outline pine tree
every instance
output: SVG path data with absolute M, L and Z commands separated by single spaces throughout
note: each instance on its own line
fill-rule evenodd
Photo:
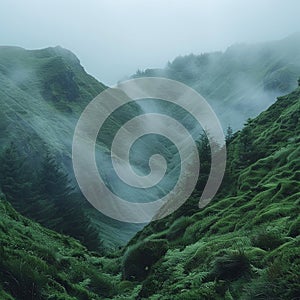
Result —
M 0 183 L 2 191 L 5 194 L 6 198 L 18 211 L 23 212 L 26 207 L 26 200 L 30 199 L 31 193 L 31 183 L 26 180 L 25 163 L 26 162 L 24 157 L 20 155 L 14 143 L 11 143 L 4 151 L 1 158 L 1 163 L 0 167 L 1 171 Z
M 79 194 L 75 192 L 67 175 L 59 165 L 54 156 L 49 153 L 47 153 L 42 164 L 39 178 L 39 202 L 41 211 L 40 214 L 40 221 L 45 225 L 59 232 L 75 237 L 85 244 L 90 250 L 101 250 L 101 246 L 98 233 L 91 223 L 89 219 L 85 214 L 82 206 L 83 202 Z
M 39 172 L 29 168 L 25 158 L 21 155 L 13 142 L 3 152 L 0 161 L 0 191 L 4 194 L 6 198 L 19 212 L 49 228 L 74 237 L 78 239 L 86 245 L 91 250 L 103 252 L 103 246 L 99 238 L 99 233 L 92 224 L 88 216 L 84 213 L 83 204 L 83 199 L 78 192 L 74 192 L 67 174 L 63 170 L 59 165 L 54 156 L 47 152 L 42 163 Z
M 41 195 L 46 199 L 50 199 L 56 203 L 59 207 L 60 202 L 61 202 L 70 195 L 73 189 L 68 178 L 68 176 L 58 164 L 54 156 L 47 152 L 43 162 L 39 176 L 40 195 Z
M 232 127 L 230 125 L 227 127 L 226 133 L 226 137 L 225 138 L 227 146 L 232 140 L 234 136 Z
M 202 134 L 199 141 L 197 142 L 200 162 L 200 172 L 198 180 L 196 186 L 197 191 L 202 192 L 207 182 L 210 171 L 211 163 L 211 151 L 208 139 L 206 135 Z

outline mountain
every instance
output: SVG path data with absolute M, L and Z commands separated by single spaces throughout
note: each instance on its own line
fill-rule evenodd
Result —
M 16 148 L 18 159 L 27 163 L 22 167 L 21 182 L 31 186 L 29 198 L 20 211 L 31 218 L 33 214 L 26 213 L 26 207 L 32 199 L 36 197 L 32 181 L 39 181 L 41 168 L 48 153 L 52 153 L 58 166 L 68 175 L 71 185 L 75 187 L 75 193 L 67 206 L 60 209 L 64 213 L 56 217 L 66 219 L 71 206 L 78 207 L 78 210 L 83 209 L 84 213 L 99 233 L 102 240 L 110 247 L 125 243 L 140 227 L 133 226 L 115 221 L 101 214 L 86 201 L 76 187 L 71 159 L 71 152 L 72 142 L 75 126 L 82 111 L 92 99 L 107 87 L 85 72 L 78 58 L 70 51 L 58 46 L 37 50 L 27 50 L 19 47 L 1 46 L 0 51 L 0 151 L 3 155 L 12 142 Z M 53 215 L 51 205 L 38 203 L 45 211 L 43 217 Z M 84 236 L 85 232 L 78 232 L 76 236 Z M 119 119 L 114 124 L 121 123 L 122 119 L 119 115 Z M 130 117 L 130 107 L 126 110 Z M 44 225 L 50 223 L 45 219 Z M 71 231 L 63 232 L 73 235 Z M 17 196 L 15 202 L 20 201 Z M 21 194 L 26 192 L 20 190 Z
M 19 194 L 30 194 L 24 199 L 21 209 L 14 205 L 21 213 L 38 221 L 52 229 L 61 227 L 61 231 L 79 238 L 84 242 L 85 231 L 81 231 L 77 223 L 78 232 L 65 228 L 64 219 L 78 219 L 69 207 L 81 207 L 86 223 L 90 223 L 103 241 L 110 247 L 124 245 L 143 225 L 134 225 L 115 221 L 101 214 L 88 203 L 79 191 L 74 176 L 71 158 L 71 145 L 75 126 L 81 113 L 88 103 L 106 87 L 84 71 L 78 58 L 70 51 L 58 46 L 37 50 L 27 50 L 17 47 L 0 47 L 0 149 L 3 154 L 13 142 L 21 159 L 25 161 L 22 173 L 16 185 L 23 185 L 26 189 L 20 189 Z M 273 102 L 276 96 L 290 91 L 295 87 L 296 79 L 300 71 L 300 35 L 294 35 L 284 40 L 254 45 L 235 45 L 229 48 L 223 53 L 212 53 L 182 57 L 178 57 L 163 70 L 147 70 L 134 76 L 163 76 L 181 81 L 193 87 L 209 100 L 225 127 L 230 124 L 234 129 L 240 128 L 247 118 L 255 116 Z M 160 192 L 171 188 L 169 177 L 164 182 L 165 186 L 159 186 L 156 190 L 146 191 L 142 194 L 135 189 L 129 189 L 116 177 L 111 163 L 110 148 L 114 135 L 124 122 L 143 112 L 171 111 L 173 117 L 180 120 L 184 119 L 181 112 L 175 109 L 169 110 L 158 102 L 145 101 L 135 105 L 127 106 L 124 111 L 114 113 L 109 119 L 101 133 L 102 137 L 96 150 L 99 170 L 108 179 L 112 192 L 124 196 L 129 201 L 156 199 Z M 52 200 L 49 206 L 44 200 L 38 199 L 38 207 L 44 207 L 44 215 L 35 218 L 33 212 L 27 212 L 30 203 L 41 196 L 32 191 L 38 189 L 41 169 L 48 152 L 55 156 L 56 163 L 66 174 L 70 183 L 75 189 L 67 205 L 54 210 Z M 149 150 L 143 140 L 135 145 L 136 154 L 131 160 L 138 170 L 146 174 L 149 170 L 147 157 L 157 152 L 168 158 L 169 174 L 176 176 L 177 157 L 169 148 L 167 141 L 148 136 L 146 141 L 154 146 Z M 51 215 L 57 215 L 58 222 L 52 226 L 46 218 Z M 198 132 L 191 124 L 187 122 L 191 129 Z M 19 197 L 15 196 L 15 202 L 19 202 Z
M 161 69 L 147 69 L 143 71 L 139 71 L 131 78 L 146 77 L 164 77 L 176 80 L 184 83 L 190 86 L 199 92 L 211 105 L 217 114 L 224 128 L 230 125 L 235 130 L 240 129 L 248 118 L 257 116 L 260 112 L 264 110 L 275 101 L 276 97 L 286 94 L 296 88 L 296 82 L 300 73 L 300 33 L 289 36 L 283 40 L 254 44 L 239 44 L 231 46 L 224 52 L 218 52 L 206 53 L 199 55 L 192 54 L 185 56 L 180 56 L 169 62 L 165 68 Z
M 168 217 L 149 224 L 130 241 L 123 255 L 123 278 L 136 282 L 140 286 L 139 299 L 299 299 L 300 263 L 298 252 L 300 244 L 300 207 L 299 203 L 300 189 L 300 79 L 299 86 L 294 92 L 280 98 L 269 108 L 254 119 L 250 119 L 242 130 L 231 137 L 228 141 L 228 159 L 225 179 L 219 192 L 208 206 L 200 210 L 197 205 L 198 199 L 191 198 L 177 211 Z
M 152 222 L 136 235 L 124 249 L 102 256 L 94 252 L 90 252 L 76 240 L 46 229 L 17 213 L 3 197 L 0 203 L 0 258 L 0 291 L 1 299 L 181 299 L 298 299 L 299 294 L 300 270 L 299 250 L 300 242 L 300 208 L 299 204 L 300 186 L 300 121 L 300 85 L 295 91 L 279 98 L 273 105 L 254 119 L 249 120 L 243 129 L 227 139 L 228 147 L 228 161 L 225 179 L 219 192 L 208 206 L 200 210 L 197 206 L 198 199 L 192 197 L 178 210 L 166 218 Z
M 91 99 L 104 90 L 105 86 L 86 73 L 75 55 L 71 52 L 60 47 L 48 48 L 40 50 L 27 50 L 17 47 L 0 47 L 0 81 L 1 85 L 0 96 L 1 111 L 0 116 L 1 121 L 0 130 L 0 142 L 1 148 L 13 141 L 29 158 L 33 159 L 33 163 L 49 148 L 54 150 L 60 156 L 63 163 L 70 169 L 71 146 L 73 132 L 80 112 Z

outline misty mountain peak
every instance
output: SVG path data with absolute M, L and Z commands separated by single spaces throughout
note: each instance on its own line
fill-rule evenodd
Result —
M 68 62 L 69 63 L 76 64 L 80 64 L 80 61 L 76 55 L 71 51 L 59 45 L 58 45 L 54 47 L 48 47 L 44 49 L 32 50 L 28 50 L 32 52 L 35 57 L 42 58 L 48 58 L 57 56 L 62 58 Z
M 12 85 L 29 95 L 37 99 L 40 97 L 48 102 L 53 102 L 55 106 L 61 110 L 68 111 L 72 110 L 70 103 L 75 102 L 84 104 L 94 98 L 97 94 L 103 90 L 104 85 L 100 83 L 90 75 L 86 73 L 83 67 L 81 66 L 80 61 L 74 53 L 60 46 L 50 47 L 34 50 L 28 50 L 20 47 L 10 46 L 0 47 L 0 80 L 3 84 L 8 81 Z M 24 100 L 27 96 L 23 96 Z

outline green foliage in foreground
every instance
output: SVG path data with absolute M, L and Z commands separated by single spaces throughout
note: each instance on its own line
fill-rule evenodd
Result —
M 186 205 L 167 218 L 149 224 L 131 240 L 126 249 L 105 257 L 90 252 L 77 241 L 46 229 L 21 216 L 4 200 L 0 202 L 0 275 L 1 299 L 158 299 L 285 299 L 298 299 L 300 287 L 300 262 L 299 251 L 300 247 L 299 224 L 300 202 L 300 87 L 294 92 L 281 98 L 265 112 L 255 119 L 248 121 L 245 129 L 233 136 L 228 143 L 228 162 L 226 178 L 220 191 L 214 200 L 204 209 L 190 213 L 189 209 L 190 205 Z M 190 203 L 198 202 L 192 197 Z
M 128 248 L 124 256 L 123 263 L 123 278 L 126 280 L 130 280 L 141 281 L 146 278 L 151 269 L 152 265 L 157 262 L 160 258 L 164 256 L 168 248 L 166 240 L 156 240 L 155 239 L 148 241 L 144 241 L 140 243 L 134 245 Z
M 0 281 L 1 299 L 92 299 L 100 299 L 118 294 L 114 285 L 118 280 L 118 276 L 108 275 L 105 269 L 112 273 L 116 273 L 113 269 L 113 265 L 118 266 L 115 259 L 103 258 L 91 253 L 77 241 L 69 237 L 54 232 L 44 228 L 17 213 L 6 200 L 0 200 L 0 213 L 1 217 L 0 226 Z

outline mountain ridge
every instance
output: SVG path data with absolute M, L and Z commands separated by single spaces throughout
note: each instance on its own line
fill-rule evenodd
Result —
M 300 107 L 300 86 L 293 93 L 281 97 L 268 110 L 248 122 L 243 129 L 228 140 L 228 162 L 225 180 L 220 191 L 209 205 L 200 211 L 197 206 L 197 198 L 192 198 L 177 211 L 168 217 L 151 223 L 135 236 L 126 247 L 104 257 L 96 253 L 88 251 L 75 240 L 42 227 L 34 222 L 21 216 L 4 200 L 0 200 L 0 233 L 1 237 L 0 256 L 0 294 L 3 299 L 85 299 L 200 299 L 298 299 L 300 262 L 298 252 L 300 246 L 299 191 Z
M 299 86 L 292 92 L 281 97 L 265 111 L 253 119 L 248 119 L 244 127 L 227 138 L 228 157 L 226 174 L 221 188 L 216 196 L 208 206 L 200 210 L 197 205 L 201 191 L 200 187 L 181 208 L 166 218 L 152 222 L 134 236 L 126 246 L 115 251 L 110 250 L 106 255 L 89 251 L 76 240 L 45 228 L 22 216 L 0 194 L 0 296 L 4 299 L 69 299 L 154 299 L 168 300 L 193 299 L 298 299 L 300 266 L 298 250 L 300 246 L 299 196 L 300 168 L 300 90 Z M 1 148 L 13 141 L 21 151 L 35 160 L 50 148 L 56 150 L 56 158 L 70 168 L 70 134 L 82 109 L 92 96 L 106 87 L 89 77 L 71 56 L 71 64 L 54 53 L 65 50 L 48 48 L 39 52 L 40 58 L 33 57 L 31 53 L 19 56 L 12 53 L 8 57 L 0 52 L 0 106 L 0 139 Z M 276 59 L 267 62 L 270 78 L 260 74 L 259 79 L 264 78 L 270 86 L 289 88 L 297 85 L 298 69 L 292 70 L 289 65 L 277 64 Z M 98 227 L 108 240 L 113 238 L 126 242 L 138 229 L 128 227 L 125 235 L 124 223 L 115 223 L 111 220 L 101 223 L 101 219 L 88 209 L 90 219 L 94 217 L 92 224 L 99 222 Z M 225 59 L 221 70 L 209 83 L 214 85 L 206 91 L 217 94 L 213 87 L 226 91 L 235 79 L 236 65 Z M 243 85 L 237 84 L 240 89 L 230 90 L 227 95 L 227 101 L 237 91 L 236 102 L 232 101 L 232 109 L 239 106 L 248 107 L 241 96 Z M 192 62 L 200 62 L 201 67 L 205 66 L 207 55 L 187 59 Z M 120 114 L 116 119 L 120 121 L 139 111 L 131 108 L 124 115 Z M 192 80 L 186 76 L 194 72 L 172 75 Z M 184 69 L 186 61 L 178 59 L 179 65 Z M 217 53 L 212 62 L 222 62 Z M 244 77 L 248 66 L 238 76 Z M 31 76 L 38 69 L 40 77 Z M 253 93 L 252 99 L 263 94 Z M 249 91 L 258 84 L 255 80 Z M 253 76 L 259 72 L 254 67 Z M 107 135 L 113 128 L 107 127 Z M 46 89 L 48 94 L 42 95 Z M 260 87 L 266 83 L 259 83 Z
M 168 63 L 165 68 L 159 69 L 147 69 L 137 72 L 131 78 L 157 76 L 170 78 L 184 83 L 190 86 L 200 93 L 210 104 L 217 114 L 224 128 L 229 125 L 236 130 L 240 129 L 249 117 L 254 117 L 264 110 L 275 101 L 276 97 L 289 93 L 297 87 L 296 82 L 300 73 L 300 34 L 294 34 L 284 39 L 275 41 L 252 44 L 238 44 L 230 46 L 223 52 L 209 52 L 198 55 L 192 54 L 176 57 L 173 61 Z M 232 118 L 233 114 L 236 120 Z
M 32 173 L 36 171 L 48 151 L 55 156 L 58 163 L 68 174 L 75 186 L 76 182 L 73 173 L 71 157 L 73 133 L 80 114 L 87 104 L 102 91 L 107 87 L 99 82 L 90 75 L 86 73 L 80 62 L 73 53 L 60 47 L 52 47 L 40 50 L 27 50 L 16 47 L 5 47 L 0 49 L 0 103 L 1 107 L 0 116 L 0 148 L 1 152 L 13 142 L 19 151 L 33 169 Z M 135 230 L 124 224 L 122 233 L 115 229 L 118 223 L 114 222 L 91 207 L 79 192 L 77 196 L 85 206 L 83 206 L 95 225 L 105 238 L 110 247 L 114 247 L 130 238 Z
M 200 211 L 197 206 L 198 199 L 192 198 L 172 215 L 164 219 L 150 223 L 131 240 L 124 255 L 124 269 L 141 284 L 140 299 L 199 299 L 200 295 L 204 299 L 297 299 L 299 287 L 300 262 L 296 253 L 299 248 L 300 221 L 299 216 L 300 175 L 299 171 L 300 163 L 299 157 L 300 141 L 300 86 L 293 93 L 281 97 L 267 110 L 254 119 L 248 121 L 244 128 L 229 141 L 227 170 L 222 187 L 211 203 Z M 134 263 L 134 257 L 138 260 L 144 244 L 159 239 L 168 240 L 168 251 L 153 262 L 149 259 L 149 271 L 143 271 L 138 263 L 129 269 L 126 264 L 127 259 Z

